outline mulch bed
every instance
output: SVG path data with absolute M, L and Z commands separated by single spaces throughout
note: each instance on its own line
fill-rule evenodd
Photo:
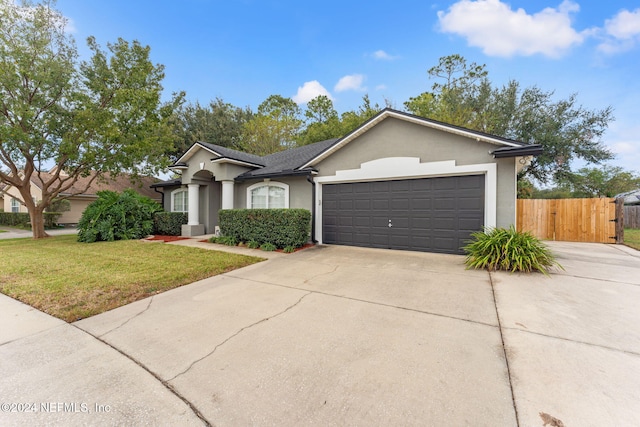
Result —
M 147 237 L 147 238 L 143 240 L 154 241 L 172 242 L 175 241 L 184 240 L 189 239 L 186 237 L 176 236 L 158 235 Z

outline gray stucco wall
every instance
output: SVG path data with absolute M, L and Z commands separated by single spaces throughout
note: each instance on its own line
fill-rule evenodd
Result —
M 274 178 L 270 181 L 284 183 L 289 185 L 289 208 L 303 208 L 308 210 L 312 210 L 312 184 L 307 181 L 305 177 L 286 177 L 282 178 Z M 259 182 L 263 182 L 263 180 L 249 180 L 251 181 L 236 182 L 234 190 L 234 204 L 236 208 L 243 209 L 248 207 L 247 202 L 247 188 Z
M 387 118 L 328 157 L 314 166 L 319 172 L 319 176 L 332 176 L 339 170 L 358 169 L 362 163 L 383 158 L 396 157 L 419 157 L 422 163 L 455 160 L 457 165 L 466 165 L 490 163 L 497 163 L 497 227 L 506 227 L 515 223 L 516 171 L 515 158 L 494 159 L 490 152 L 500 147 L 499 146 L 423 126 L 394 118 Z

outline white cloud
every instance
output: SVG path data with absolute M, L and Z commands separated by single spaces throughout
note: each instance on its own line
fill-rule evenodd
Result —
M 54 9 L 50 10 L 50 16 L 52 19 L 51 23 L 57 29 L 61 29 L 64 33 L 71 34 L 76 33 L 77 29 L 72 19 L 64 16 L 62 13 Z M 5 3 L 4 7 L 9 7 L 13 9 L 17 12 L 18 16 L 24 19 L 28 19 L 33 18 L 37 7 L 46 7 L 41 5 L 35 7 L 31 6 L 23 6 L 16 1 L 1 1 Z
M 376 91 L 385 90 L 387 89 L 387 86 L 383 84 L 379 84 L 381 85 L 377 85 L 375 88 Z
M 354 74 L 352 75 L 347 75 L 341 78 L 335 86 L 334 89 L 337 92 L 341 92 L 349 90 L 360 91 L 365 91 L 366 87 L 362 87 L 362 83 L 364 82 L 365 76 L 361 74 Z
M 307 103 L 318 96 L 323 95 L 327 96 L 329 99 L 333 99 L 328 91 L 316 80 L 312 81 L 306 82 L 300 87 L 298 87 L 297 94 L 292 97 L 293 101 L 300 105 Z
M 625 9 L 621 11 L 611 19 L 607 19 L 604 26 L 605 40 L 598 46 L 598 50 L 608 54 L 612 54 L 632 49 L 636 45 L 640 42 L 640 7 L 632 12 Z
M 373 58 L 379 60 L 383 60 L 390 61 L 394 60 L 398 58 L 398 56 L 394 56 L 389 54 L 383 50 L 376 50 L 372 55 Z
M 570 14 L 579 10 L 579 5 L 570 0 L 565 0 L 556 8 L 548 7 L 537 13 L 529 14 L 523 9 L 512 10 L 509 4 L 496 0 L 460 0 L 452 5 L 447 12 L 439 11 L 438 15 L 441 31 L 460 35 L 466 38 L 469 45 L 481 48 L 485 54 L 492 56 L 510 57 L 516 55 L 530 56 L 536 54 L 540 54 L 550 57 L 559 57 L 572 46 L 581 44 L 588 32 L 577 32 L 572 26 Z
M 639 152 L 638 148 L 637 143 L 622 141 L 618 142 L 615 142 L 610 145 L 611 150 L 616 154 L 630 154 Z

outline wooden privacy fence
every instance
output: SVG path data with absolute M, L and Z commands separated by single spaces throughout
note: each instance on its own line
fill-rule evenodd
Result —
M 530 232 L 537 238 L 548 240 L 607 243 L 621 243 L 623 234 L 622 222 L 617 222 L 616 218 L 622 216 L 622 200 L 617 202 L 611 198 L 591 198 L 587 199 L 517 199 L 517 230 Z
M 640 205 L 634 205 L 630 206 L 624 206 L 624 227 L 627 228 L 640 229 Z

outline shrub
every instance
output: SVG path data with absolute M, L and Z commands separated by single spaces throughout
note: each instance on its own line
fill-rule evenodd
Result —
M 0 214 L 0 225 L 13 226 L 30 226 L 30 217 L 28 213 L 20 213 L 4 212 Z
M 288 246 L 283 249 L 284 254 L 285 253 L 294 253 L 296 248 L 292 246 Z
M 222 236 L 216 238 L 216 243 L 223 244 L 229 246 L 236 246 L 238 245 L 238 241 L 235 237 L 231 236 Z
M 529 272 L 537 270 L 547 275 L 549 266 L 562 268 L 548 248 L 543 243 L 528 232 L 518 232 L 512 225 L 509 229 L 499 228 L 487 229 L 483 232 L 472 233 L 472 239 L 463 249 L 468 253 L 465 262 L 469 268 L 486 269 L 490 271 L 500 270 Z
M 60 213 L 70 211 L 71 207 L 71 204 L 69 200 L 65 199 L 55 198 L 45 210 L 45 212 L 55 212 Z
M 182 225 L 187 223 L 188 219 L 188 214 L 183 212 L 166 212 L 156 212 L 153 217 L 154 225 L 154 229 L 153 234 L 176 236 L 181 235 L 181 229 Z
M 219 237 L 213 236 L 208 239 L 209 244 L 210 243 L 218 243 L 218 241 Z
M 151 199 L 140 195 L 133 190 L 128 189 L 120 193 L 109 191 L 98 192 L 98 199 L 90 204 L 83 213 L 78 225 L 78 241 L 83 242 L 107 241 L 137 239 L 145 237 L 153 232 L 153 215 L 161 210 L 161 206 Z
M 57 222 L 60 217 L 63 214 L 60 212 L 45 212 L 43 213 L 44 217 L 44 222 L 45 228 L 54 228 L 58 226 Z
M 223 235 L 234 237 L 238 241 L 269 243 L 278 248 L 283 248 L 288 246 L 299 247 L 307 242 L 310 234 L 311 214 L 308 210 L 302 209 L 234 209 L 219 211 L 220 228 Z
M 254 240 L 247 242 L 247 247 L 251 249 L 256 249 L 260 247 L 260 243 Z
M 30 217 L 28 213 L 22 213 L 0 212 L 0 225 L 13 226 L 21 227 L 31 229 Z M 43 212 L 45 228 L 53 228 L 57 226 L 57 221 L 62 214 L 58 212 Z
M 260 246 L 260 248 L 261 250 L 266 251 L 274 251 L 278 248 L 273 244 L 269 243 L 265 243 Z

